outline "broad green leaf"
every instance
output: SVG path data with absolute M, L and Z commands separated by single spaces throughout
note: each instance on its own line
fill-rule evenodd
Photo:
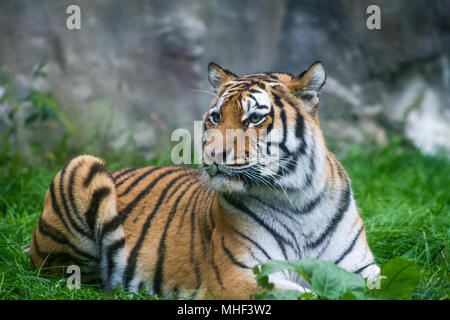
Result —
M 322 261 L 318 262 L 311 279 L 312 291 L 322 297 L 329 299 L 339 299 L 345 292 L 350 291 L 356 296 L 362 297 L 365 289 L 365 281 L 361 276 L 342 269 L 330 261 Z
M 273 289 L 274 285 L 273 284 L 269 282 L 268 276 L 258 276 L 260 275 L 260 271 L 258 266 L 256 266 L 253 268 L 253 272 L 256 276 L 257 283 L 258 287 L 261 287 L 265 289 Z M 262 297 L 263 296 L 259 297 L 262 298 Z
M 269 274 L 288 269 L 296 272 L 302 275 L 312 286 L 312 291 L 323 298 L 332 299 L 337 299 L 342 296 L 345 292 L 350 291 L 358 298 L 364 298 L 365 282 L 361 276 L 347 271 L 337 266 L 333 263 L 329 261 L 325 261 L 314 259 L 304 259 L 306 260 L 281 261 L 271 260 L 262 265 L 261 269 L 257 276 L 258 283 L 265 283 Z
M 282 290 L 274 289 L 276 290 L 271 290 L 264 294 L 263 298 L 261 299 L 268 300 L 297 300 L 302 294 L 300 291 L 296 290 Z
M 265 263 L 259 268 L 254 269 L 259 286 L 267 289 L 259 293 L 259 298 L 281 299 L 283 297 L 290 300 L 294 295 L 294 290 L 269 290 L 274 287 L 269 281 L 268 275 L 284 270 L 290 270 L 299 273 L 311 284 L 312 296 L 306 295 L 301 295 L 296 297 L 305 299 L 317 297 L 328 299 L 372 299 L 376 298 L 389 299 L 405 299 L 416 287 L 420 277 L 418 268 L 415 264 L 405 259 L 397 257 L 389 261 L 383 268 L 381 274 L 387 278 L 381 280 L 381 289 L 372 291 L 367 295 L 366 282 L 360 275 L 350 272 L 337 266 L 330 261 L 324 261 L 315 259 L 311 259 L 288 261 L 280 261 L 272 260 Z
M 270 260 L 263 264 L 261 268 L 260 272 L 257 277 L 264 277 L 277 272 L 288 269 L 300 273 L 309 282 L 318 261 L 319 260 L 313 259 L 307 259 L 303 260 L 284 261 L 274 260 Z
M 346 291 L 340 298 L 340 300 L 358 300 L 358 299 L 355 294 L 350 291 Z
M 302 294 L 299 298 L 299 300 L 317 300 L 318 298 L 318 296 L 311 292 L 306 292 Z
M 315 259 L 306 259 L 302 260 L 296 260 L 290 261 L 290 265 L 292 266 L 293 270 L 300 274 L 311 284 L 311 279 L 317 267 L 317 263 L 318 264 L 324 261 L 322 261 Z
M 416 287 L 420 279 L 420 272 L 417 266 L 412 262 L 406 259 L 399 257 L 395 257 L 387 262 L 383 267 L 381 271 L 381 275 L 386 278 L 381 278 L 381 289 L 374 291 L 374 296 L 378 298 L 387 299 L 406 299 L 409 295 Z

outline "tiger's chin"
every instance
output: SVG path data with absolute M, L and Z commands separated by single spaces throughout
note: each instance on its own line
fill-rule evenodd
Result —
M 216 173 L 213 175 L 204 169 L 203 172 L 203 177 L 206 183 L 208 183 L 212 188 L 218 192 L 223 193 L 242 193 L 248 191 L 244 182 L 236 178 L 228 176 L 222 173 Z

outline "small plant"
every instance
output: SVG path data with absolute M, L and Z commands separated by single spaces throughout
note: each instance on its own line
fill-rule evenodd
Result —
M 0 123 L 1 127 L 0 134 L 0 165 L 6 162 L 22 160 L 22 156 L 27 153 L 26 150 L 31 149 L 32 153 L 27 156 L 32 157 L 34 164 L 38 158 L 39 160 L 44 158 L 52 163 L 60 165 L 66 161 L 67 149 L 67 142 L 73 132 L 73 126 L 69 120 L 64 116 L 59 102 L 51 92 L 46 92 L 31 88 L 27 88 L 25 96 L 18 93 L 17 85 L 8 73 L 0 69 Z M 41 62 L 38 66 L 32 76 L 33 79 L 46 76 L 43 70 L 45 66 L 45 62 Z
M 285 299 L 316 300 L 323 299 L 334 300 L 338 299 L 349 300 L 390 299 L 406 299 L 413 291 L 416 287 L 420 279 L 420 272 L 416 265 L 412 262 L 404 258 L 396 257 L 387 262 L 383 267 L 381 271 L 381 280 L 374 289 L 369 289 L 370 286 L 363 277 L 358 274 L 350 272 L 339 267 L 330 261 L 311 259 L 287 261 L 282 261 L 272 260 L 262 264 L 261 269 L 257 266 L 253 269 L 258 285 L 262 290 L 255 294 L 255 298 L 260 299 L 273 299 L 280 300 Z M 283 270 L 288 270 L 299 273 L 309 283 L 311 292 L 303 293 L 296 290 L 284 290 L 274 289 L 274 285 L 269 282 L 269 275 Z

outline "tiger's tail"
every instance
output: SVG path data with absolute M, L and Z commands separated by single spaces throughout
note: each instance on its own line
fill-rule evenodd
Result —
M 124 240 L 124 232 L 121 226 L 110 233 L 103 239 L 103 226 L 117 218 L 116 195 L 115 184 L 106 165 L 98 158 L 86 154 L 75 158 L 66 164 L 57 174 L 51 183 L 46 193 L 42 212 L 33 231 L 29 251 L 30 261 L 33 267 L 44 272 L 57 273 L 65 272 L 68 266 L 75 265 L 80 267 L 82 282 L 89 282 L 104 277 L 101 270 L 107 259 L 104 253 L 104 247 L 110 243 Z

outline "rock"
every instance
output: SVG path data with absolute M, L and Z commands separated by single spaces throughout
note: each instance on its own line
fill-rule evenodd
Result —
M 43 1 L 7 0 L 0 2 L 0 69 L 10 73 L 19 99 L 23 99 L 31 89 L 52 93 L 60 102 L 62 112 L 76 130 L 68 145 L 83 151 L 86 145 L 95 150 L 112 148 L 136 150 L 148 156 L 156 143 L 169 144 L 170 131 L 177 127 L 192 128 L 192 120 L 199 120 L 208 107 L 212 91 L 207 82 L 206 67 L 209 61 L 214 61 L 240 75 L 260 71 L 282 71 L 298 74 L 318 59 L 324 63 L 329 77 L 320 101 L 320 117 L 328 140 L 339 139 L 339 149 L 344 150 L 354 143 L 384 143 L 392 133 L 406 135 L 426 153 L 434 152 L 441 147 L 448 150 L 448 116 L 450 105 L 449 57 L 450 31 L 450 1 L 419 1 L 403 0 L 381 2 L 381 30 L 367 30 L 366 25 L 366 9 L 373 1 L 336 0 L 274 1 L 267 0 L 231 1 L 212 0 L 170 1 L 157 0 L 124 2 L 120 0 L 100 1 L 81 0 L 76 2 L 81 7 L 82 29 L 69 31 L 65 28 L 66 15 L 65 10 L 71 1 Z M 15 139 L 18 150 L 27 144 L 28 138 L 40 135 L 23 133 L 23 139 Z M 4 118 L 9 106 L 0 100 L 0 119 Z M 46 76 L 32 77 L 41 62 L 46 63 L 41 72 Z M 114 125 L 108 125 L 112 116 Z M 417 101 L 417 108 L 410 109 Z

